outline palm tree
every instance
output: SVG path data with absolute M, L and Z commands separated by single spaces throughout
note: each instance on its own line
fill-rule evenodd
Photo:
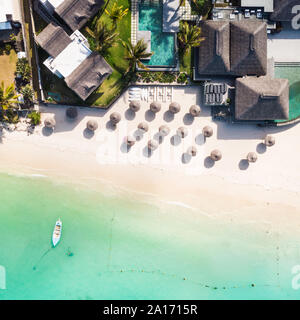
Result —
M 96 23 L 95 27 L 93 32 L 88 26 L 85 30 L 88 34 L 93 38 L 95 47 L 93 49 L 103 54 L 104 53 L 111 47 L 115 46 L 119 33 L 114 32 L 110 29 L 99 19 Z
M 180 42 L 182 49 L 184 53 L 185 54 L 190 51 L 191 48 L 200 46 L 201 42 L 206 39 L 203 37 L 201 37 L 201 28 L 197 26 L 193 25 L 191 25 L 187 22 L 185 20 L 185 22 L 181 24 L 180 32 L 178 34 L 178 38 Z
M 4 82 L 2 80 L 0 87 L 0 107 L 2 112 L 10 108 L 13 108 L 15 103 L 19 102 L 17 101 L 18 95 L 15 94 L 15 89 L 14 84 L 12 84 L 9 86 L 5 88 Z
M 134 45 L 133 46 L 131 42 L 122 42 L 122 43 L 125 48 L 126 52 L 125 59 L 130 62 L 129 63 L 129 67 L 127 71 L 127 72 L 131 71 L 135 71 L 136 66 L 137 64 L 139 68 L 146 70 L 150 70 L 141 62 L 141 60 L 149 58 L 153 55 L 153 52 L 147 52 L 147 44 L 143 41 L 145 40 L 141 39 Z
M 119 6 L 118 7 L 117 2 L 115 2 L 109 12 L 106 8 L 105 10 L 106 14 L 111 18 L 114 26 L 115 28 L 117 25 L 117 21 L 119 21 L 125 16 L 126 16 L 129 10 L 129 8 L 123 9 L 123 5 Z

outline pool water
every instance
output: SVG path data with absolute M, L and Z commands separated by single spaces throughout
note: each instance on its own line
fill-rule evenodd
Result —
M 151 51 L 154 52 L 150 60 L 145 60 L 143 63 L 150 66 L 175 66 L 175 35 L 171 33 L 166 33 L 162 32 L 162 6 L 155 6 L 140 4 L 139 7 L 139 30 L 144 31 L 151 31 Z
M 300 67 L 296 66 L 276 66 L 275 69 L 275 77 L 278 78 L 282 78 L 287 79 L 289 80 L 290 92 L 290 103 L 289 120 L 292 120 L 298 117 L 300 117 Z M 278 120 L 275 122 L 283 122 L 282 120 Z

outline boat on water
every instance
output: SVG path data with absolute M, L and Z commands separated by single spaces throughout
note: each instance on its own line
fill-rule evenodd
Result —
M 56 222 L 53 233 L 52 238 L 52 242 L 54 248 L 58 243 L 60 241 L 62 230 L 62 223 L 60 219 L 59 218 Z

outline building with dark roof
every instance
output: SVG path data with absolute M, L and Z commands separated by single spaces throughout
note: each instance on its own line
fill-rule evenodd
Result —
M 65 79 L 66 84 L 83 100 L 86 100 L 91 93 L 98 88 L 103 81 L 112 73 L 112 69 L 102 56 L 100 56 L 97 52 L 93 52 L 67 77 Z
M 226 74 L 230 72 L 230 23 L 227 21 L 215 21 L 209 20 L 201 24 L 202 31 L 202 35 L 205 39 L 201 44 L 199 48 L 197 48 L 198 52 L 198 72 L 202 74 L 218 74 L 222 75 Z
M 58 15 L 73 31 L 81 29 L 86 22 L 97 13 L 104 3 L 104 0 L 64 0 L 59 6 L 55 8 L 55 11 Z
M 215 75 L 232 76 L 238 76 L 255 75 L 262 76 L 267 74 L 267 28 L 266 23 L 258 20 L 240 21 L 228 22 L 230 21 L 215 21 L 209 20 L 199 23 L 202 30 L 201 37 L 206 38 L 195 51 L 195 55 L 196 59 L 195 63 L 198 75 L 202 76 L 207 75 L 211 76 Z
M 69 45 L 72 41 L 68 34 L 59 26 L 51 22 L 36 38 L 36 42 L 51 56 L 55 58 L 56 57 Z
M 77 30 L 70 36 L 59 26 L 58 26 L 51 22 L 36 38 L 37 43 L 50 55 L 44 62 L 44 65 L 53 73 L 59 77 L 64 79 L 66 83 L 82 100 L 86 100 L 92 92 L 96 90 L 105 79 L 112 73 L 112 69 L 102 56 L 100 56 L 97 52 L 93 52 L 89 49 L 87 41 L 81 33 Z
M 235 119 L 238 120 L 256 121 L 275 120 L 285 120 L 289 119 L 289 81 L 286 79 L 274 79 L 266 77 L 245 77 L 236 79 L 235 106 Z

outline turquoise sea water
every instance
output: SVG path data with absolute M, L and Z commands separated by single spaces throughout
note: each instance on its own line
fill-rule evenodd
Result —
M 143 63 L 150 66 L 174 66 L 175 62 L 175 39 L 174 34 L 170 33 L 162 33 L 162 6 L 152 6 L 139 4 L 139 30 L 146 30 L 151 31 L 151 49 L 154 53 L 150 60 Z
M 300 117 L 300 67 L 292 66 L 276 66 L 275 69 L 275 77 L 278 78 L 288 79 L 289 80 L 290 90 L 290 104 L 289 119 L 291 120 Z M 278 120 L 277 122 L 283 122 L 279 120 Z
M 214 299 L 234 299 L 299 298 L 300 292 L 291 288 L 291 268 L 296 264 L 300 264 L 299 240 L 256 230 L 252 226 L 220 223 L 198 212 L 167 204 L 155 205 L 132 194 L 122 194 L 110 191 L 106 192 L 105 187 L 94 190 L 82 185 L 70 185 L 59 183 L 46 179 L 0 175 L 0 264 L 6 269 L 6 289 L 0 289 L 0 299 Z M 50 240 L 55 221 L 59 216 L 63 222 L 63 240 L 52 250 Z

